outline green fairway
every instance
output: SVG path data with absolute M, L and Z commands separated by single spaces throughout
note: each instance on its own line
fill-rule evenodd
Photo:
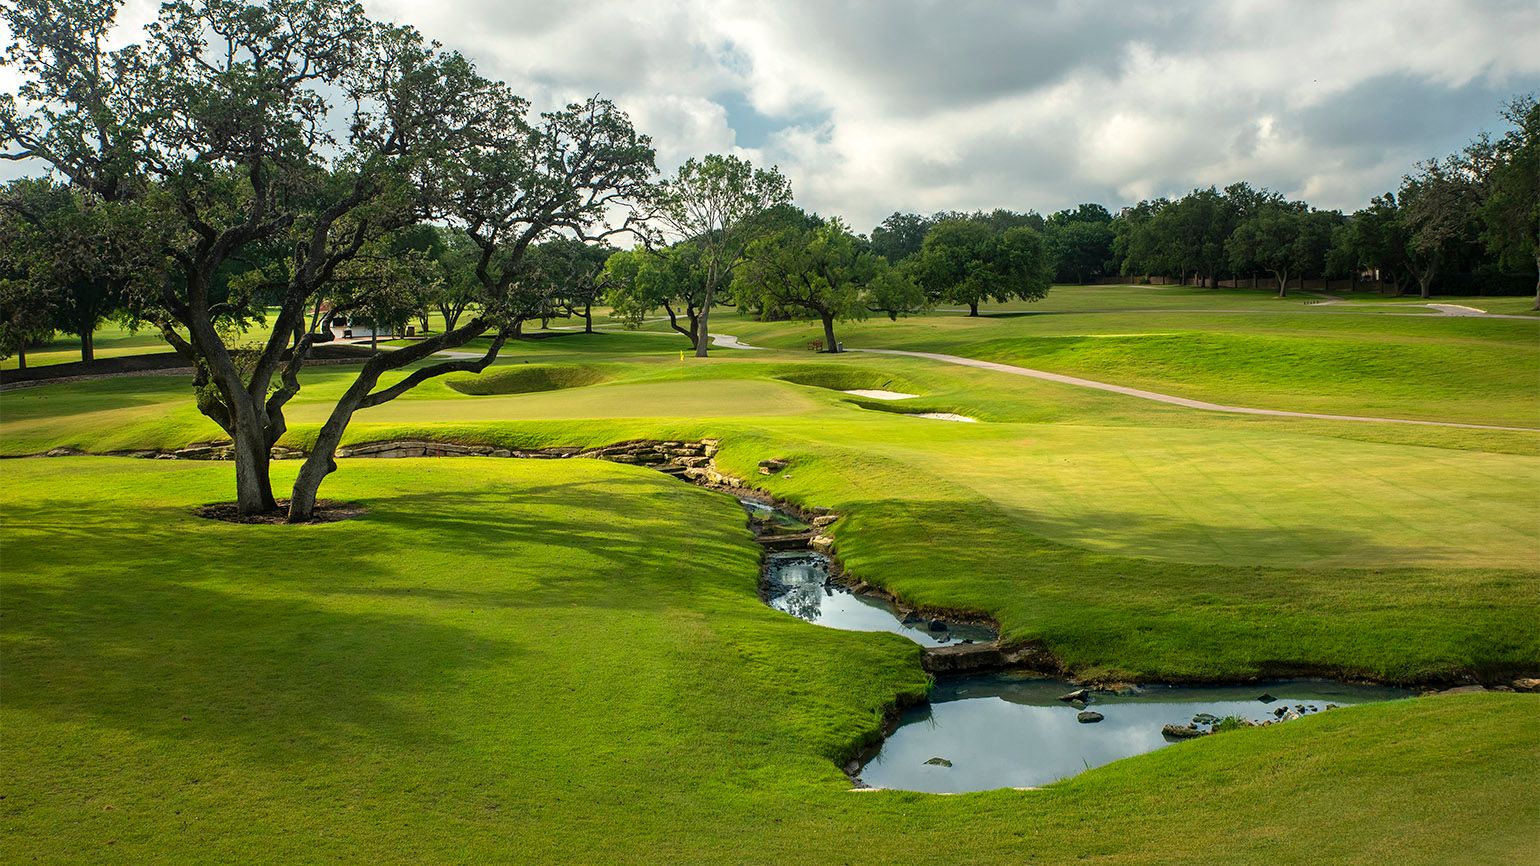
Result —
M 891 792 L 853 794 L 835 762 L 876 729 L 884 703 L 923 688 L 913 646 L 899 637 L 823 630 L 770 611 L 755 597 L 756 559 L 736 503 L 644 470 L 589 461 L 347 461 L 328 494 L 366 505 L 366 515 L 343 523 L 295 527 L 230 526 L 192 516 L 195 505 L 227 496 L 227 466 L 79 458 L 1 463 L 5 559 L 3 830 L 8 859 L 29 862 L 383 861 L 624 862 L 891 862 L 928 849 L 965 863 L 1096 858 L 1112 862 L 1185 862 L 1196 846 L 1232 862 L 1372 861 L 1391 854 L 1407 864 L 1510 859 L 1521 850 L 1540 801 L 1536 697 L 1493 695 L 1427 698 L 1340 711 L 1274 728 L 1235 732 L 1116 763 L 1043 790 L 943 797 Z
M 1139 311 L 1072 311 L 1052 314 L 1012 313 L 976 318 L 957 315 L 846 324 L 841 337 L 850 348 L 892 348 L 946 353 L 1022 366 L 1202 400 L 1249 407 L 1540 428 L 1540 321 L 1428 316 L 1392 316 L 1337 312 L 1294 305 L 1282 312 L 1193 313 L 1152 308 Z M 814 333 L 811 325 L 723 322 L 749 341 L 788 347 L 801 346 Z

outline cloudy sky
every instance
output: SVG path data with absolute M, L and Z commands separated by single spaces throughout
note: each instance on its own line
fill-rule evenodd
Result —
M 1530 0 L 1480 2 L 1249 0 L 1162 2 L 821 2 L 710 0 L 553 2 L 549 0 L 364 0 L 374 15 L 418 27 L 545 107 L 598 92 L 617 101 L 653 139 L 665 170 L 693 154 L 730 151 L 782 167 L 803 207 L 845 218 L 862 232 L 892 211 L 1009 207 L 1047 212 L 1088 200 L 1116 207 L 1142 198 L 1245 179 L 1327 207 L 1355 208 L 1389 187 L 1418 159 L 1455 150 L 1480 129 L 1500 129 L 1496 109 L 1513 94 L 1540 89 L 1540 3 Z M 121 19 L 130 26 L 150 15 L 152 3 L 132 0 Z

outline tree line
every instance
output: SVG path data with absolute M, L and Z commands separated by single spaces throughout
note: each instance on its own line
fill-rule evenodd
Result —
M 1266 275 L 1283 297 L 1294 280 L 1370 275 L 1402 292 L 1414 291 L 1427 298 L 1441 285 L 1454 290 L 1524 288 L 1529 273 L 1540 309 L 1540 110 L 1533 95 L 1515 97 L 1500 113 L 1510 128 L 1497 139 L 1481 133 L 1462 152 L 1417 163 L 1396 189 L 1373 198 L 1367 206 L 1352 213 L 1322 209 L 1243 182 L 1194 190 L 1183 196 L 1142 201 L 1114 215 L 1098 204 L 1086 204 L 1048 216 L 995 211 L 992 221 L 1015 219 L 1041 233 L 1051 258 L 1056 283 L 1080 282 L 1107 276 L 1176 278 L 1184 284 L 1215 286 L 1221 281 Z M 930 231 L 962 215 L 894 213 L 871 232 L 875 250 L 898 263 L 919 252 Z

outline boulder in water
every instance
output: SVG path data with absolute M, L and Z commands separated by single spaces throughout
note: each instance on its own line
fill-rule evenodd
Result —
M 938 620 L 930 620 L 928 624 L 928 629 L 933 632 L 943 632 L 948 630 L 948 626 L 944 621 Z
M 1171 724 L 1163 725 L 1162 732 L 1163 736 L 1173 739 L 1184 739 L 1193 738 L 1206 735 L 1205 732 L 1191 725 L 1182 726 Z
M 943 757 L 933 757 L 923 762 L 927 765 L 937 766 L 945 768 L 953 767 L 953 765 L 951 761 Z
M 1081 723 L 1095 723 L 1103 720 L 1104 716 L 1096 711 L 1085 710 L 1078 713 L 1077 720 Z
M 1090 694 L 1089 690 L 1085 688 L 1081 688 L 1061 696 L 1057 699 L 1067 702 L 1086 702 Z

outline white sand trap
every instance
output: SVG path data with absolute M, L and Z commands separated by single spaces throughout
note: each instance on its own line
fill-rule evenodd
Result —
M 929 412 L 927 413 L 912 413 L 911 417 L 915 417 L 956 422 L 977 423 L 977 419 L 967 416 L 954 413 L 950 413 Z
M 842 391 L 843 393 L 875 399 L 892 401 L 916 398 L 918 395 L 879 389 L 851 389 Z

